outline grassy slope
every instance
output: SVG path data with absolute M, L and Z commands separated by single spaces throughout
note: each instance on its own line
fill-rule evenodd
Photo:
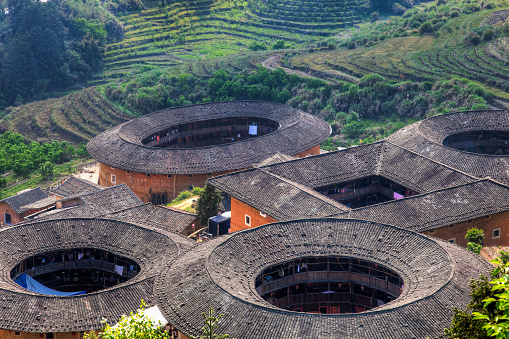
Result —
M 152 8 L 119 17 L 125 28 L 125 36 L 123 40 L 109 45 L 107 51 L 105 72 L 95 77 L 92 83 L 96 84 L 124 76 L 130 71 L 143 65 L 174 66 L 190 60 L 200 60 L 214 58 L 246 52 L 253 41 L 269 47 L 278 40 L 284 40 L 287 46 L 297 48 L 306 46 L 321 37 L 336 34 L 341 31 L 343 26 L 350 26 L 359 22 L 361 18 L 346 13 L 347 9 L 339 7 L 336 12 L 324 11 L 317 8 L 309 8 L 311 3 L 304 1 L 294 1 L 291 6 L 279 6 L 275 9 L 284 20 L 275 20 L 268 17 L 273 15 L 270 8 L 265 8 L 262 1 L 250 3 L 240 0 L 195 0 L 197 1 L 177 2 L 163 8 Z M 310 22 L 302 22 L 298 23 L 289 21 L 294 13 L 300 13 L 301 20 L 315 20 Z M 360 7 L 366 0 L 352 0 L 347 3 L 351 8 Z
M 347 30 L 324 28 L 319 25 L 303 23 L 304 27 L 292 27 L 292 22 L 283 23 L 278 26 L 259 14 L 260 10 L 243 1 L 227 0 L 199 0 L 188 2 L 177 2 L 162 9 L 156 6 L 120 17 L 126 28 L 125 39 L 107 46 L 106 71 L 95 79 L 98 84 L 113 78 L 122 83 L 122 77 L 134 77 L 153 66 L 168 67 L 170 74 L 191 73 L 199 77 L 208 77 L 217 69 L 222 68 L 233 74 L 249 69 L 275 53 L 285 53 L 286 66 L 313 71 L 313 75 L 331 79 L 339 79 L 355 82 L 365 74 L 377 73 L 396 81 L 409 78 L 418 80 L 428 77 L 457 76 L 469 78 L 485 85 L 487 89 L 501 99 L 508 100 L 505 75 L 509 75 L 505 62 L 507 49 L 509 56 L 509 44 L 506 38 L 484 43 L 474 47 L 465 45 L 464 37 L 471 29 L 479 26 L 492 11 L 483 11 L 458 17 L 448 21 L 439 31 L 436 39 L 432 36 L 415 36 L 390 38 L 369 48 L 322 50 L 314 53 L 307 49 L 296 49 L 284 52 L 278 51 L 249 52 L 247 46 L 255 41 L 270 45 L 277 40 L 285 40 L 286 44 L 295 47 L 303 47 L 324 39 L 318 34 L 331 35 L 344 40 L 354 32 L 370 35 L 371 27 L 368 23 Z M 8 116 L 0 121 L 0 128 L 16 131 L 33 140 L 66 140 L 75 144 L 87 141 L 98 133 L 132 117 L 104 99 L 99 88 L 92 87 L 63 97 L 36 102 L 7 110 Z M 495 0 L 497 4 L 509 6 L 505 0 Z M 319 22 L 323 26 L 328 22 Z M 434 5 L 429 3 L 422 6 Z
M 476 46 L 467 44 L 465 38 L 472 30 L 484 25 L 491 25 L 501 28 L 509 13 L 500 11 L 509 8 L 509 4 L 503 0 L 499 0 L 494 3 L 500 6 L 492 10 L 484 10 L 450 19 L 439 30 L 435 35 L 436 39 L 432 36 L 415 36 L 400 38 L 393 38 L 380 42 L 373 47 L 343 50 L 324 51 L 300 54 L 290 59 L 289 63 L 298 68 L 311 70 L 325 77 L 340 78 L 348 80 L 344 75 L 353 76 L 358 78 L 371 73 L 377 73 L 394 80 L 409 78 L 420 80 L 429 77 L 436 77 L 457 76 L 467 78 L 481 83 L 493 94 L 499 98 L 505 100 L 509 99 L 507 92 L 509 88 L 509 68 L 507 67 L 509 51 L 509 39 L 505 36 L 492 41 L 485 41 Z M 366 35 L 370 32 L 364 29 Z M 429 6 L 434 4 L 425 4 Z

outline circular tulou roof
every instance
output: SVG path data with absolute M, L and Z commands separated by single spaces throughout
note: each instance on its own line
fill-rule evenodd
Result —
M 163 270 L 156 280 L 156 297 L 161 310 L 171 324 L 187 335 L 199 335 L 204 320 L 200 315 L 211 307 L 218 314 L 225 314 L 218 327 L 218 333 L 227 333 L 236 338 L 412 338 L 441 337 L 444 329 L 450 325 L 453 307 L 464 308 L 468 302 L 470 291 L 466 282 L 482 273 L 488 274 L 490 265 L 481 258 L 455 245 L 391 226 L 364 221 L 333 219 L 309 219 L 271 224 L 240 232 L 211 241 L 185 254 Z M 341 256 L 364 260 L 385 266 L 399 274 L 404 282 L 403 292 L 396 300 L 366 312 L 355 314 L 322 315 L 292 312 L 277 308 L 261 298 L 255 290 L 255 279 L 265 269 L 274 265 L 291 260 L 311 256 Z
M 0 328 L 13 331 L 34 332 L 66 332 L 83 331 L 102 328 L 101 320 L 104 316 L 110 323 L 118 321 L 122 315 L 138 309 L 142 299 L 149 305 L 154 304 L 153 287 L 155 276 L 165 264 L 174 260 L 179 255 L 180 249 L 172 239 L 175 235 L 160 231 L 154 231 L 140 226 L 112 220 L 75 218 L 21 224 L 1 231 L 2 245 L 0 249 L 0 264 L 2 268 L 0 279 Z M 22 288 L 11 279 L 10 272 L 19 262 L 32 256 L 53 251 L 85 247 L 101 249 L 132 259 L 140 265 L 140 272 L 134 277 L 126 282 L 100 291 L 73 297 L 61 297 L 38 294 Z
M 464 172 L 481 178 L 490 177 L 509 185 L 509 156 L 472 153 L 448 147 L 443 145 L 444 139 L 451 135 L 464 132 L 477 131 L 509 131 L 509 111 L 501 110 L 487 110 L 485 111 L 473 111 L 453 113 L 435 116 L 402 128 L 387 138 L 390 142 Z
M 132 120 L 108 130 L 102 133 L 90 141 L 87 148 L 92 157 L 102 163 L 113 167 L 136 172 L 155 174 L 193 174 L 217 172 L 251 167 L 253 163 L 260 162 L 276 152 L 293 155 L 318 145 L 331 134 L 330 126 L 323 120 L 286 105 L 265 102 L 241 101 L 213 103 L 166 109 Z M 278 130 L 262 136 L 232 143 L 192 148 L 163 148 L 143 146 L 142 139 L 175 125 L 205 120 L 246 116 L 266 118 L 276 121 L 281 126 Z

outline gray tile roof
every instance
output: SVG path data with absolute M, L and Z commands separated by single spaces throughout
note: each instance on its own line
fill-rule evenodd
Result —
M 284 162 L 292 160 L 298 159 L 298 157 L 288 155 L 280 153 L 281 152 L 276 152 L 276 153 L 257 163 L 253 164 L 253 167 L 261 167 L 265 166 Z
M 104 132 L 90 141 L 87 148 L 92 157 L 102 163 L 116 168 L 143 173 L 162 174 L 186 174 L 209 173 L 251 167 L 254 163 L 262 161 L 270 154 L 277 152 L 293 155 L 318 145 L 330 136 L 330 126 L 323 120 L 288 106 L 273 103 L 246 101 L 242 102 L 225 102 L 166 109 L 129 121 Z M 141 141 L 152 134 L 181 123 L 232 117 L 245 117 L 245 116 L 269 118 L 281 124 L 279 129 L 263 136 L 233 143 L 193 148 L 161 148 L 144 146 Z
M 466 152 L 443 146 L 444 139 L 449 135 L 462 132 L 484 130 L 509 131 L 509 111 L 473 111 L 471 112 L 461 112 L 435 116 L 403 128 L 392 135 L 387 139 L 392 143 L 399 145 L 436 161 L 481 178 L 490 177 L 505 184 L 509 184 L 509 156 L 489 155 Z
M 319 155 L 263 167 L 266 171 L 291 180 L 303 185 L 314 188 L 351 180 L 377 174 L 380 160 L 383 151 L 384 141 L 362 146 L 349 148 L 341 151 L 327 153 Z
M 23 206 L 22 205 L 21 209 L 26 210 L 40 209 L 51 206 L 51 205 L 55 204 L 56 200 L 57 199 L 53 196 L 49 196 L 45 198 Z
M 417 232 L 422 232 L 502 212 L 509 211 L 509 187 L 500 184 L 488 179 L 483 179 L 476 182 L 443 189 L 423 194 L 356 209 L 336 215 L 333 217 L 347 218 L 372 221 L 392 225 Z
M 446 187 L 472 182 L 478 179 L 472 175 L 467 174 L 447 165 L 442 164 L 429 158 L 390 143 L 385 141 L 384 151 L 379 166 L 378 174 L 384 177 L 420 193 L 428 192 Z
M 101 190 L 103 187 L 86 180 L 84 180 L 71 176 L 59 186 L 51 191 L 49 192 L 59 196 L 65 198 L 73 197 L 95 192 Z
M 450 325 L 454 307 L 464 308 L 470 299 L 467 281 L 489 272 L 491 266 L 480 257 L 455 245 L 398 228 L 363 221 L 327 219 L 311 219 L 271 224 L 232 234 L 208 242 L 185 254 L 163 270 L 156 280 L 156 296 L 161 310 L 170 323 L 187 335 L 198 335 L 203 325 L 201 313 L 211 308 L 224 315 L 218 326 L 217 333 L 227 333 L 238 339 L 251 338 L 384 338 L 438 338 L 443 336 L 443 329 Z M 310 256 L 342 256 L 361 259 L 381 264 L 397 272 L 404 280 L 403 292 L 397 299 L 367 312 L 355 314 L 325 315 L 292 312 L 279 309 L 265 301 L 256 293 L 254 282 L 256 277 L 264 269 L 275 264 Z
M 154 207 L 152 204 L 148 203 L 143 205 L 138 206 L 112 213 L 101 215 L 101 217 L 112 219 L 121 220 L 128 222 L 134 222 L 176 233 L 183 231 L 188 226 L 197 218 L 197 214 L 174 208 L 158 206 Z
M 196 213 L 189 212 L 174 208 L 168 207 L 157 206 L 143 221 L 144 224 L 151 225 L 158 228 L 173 232 L 181 232 L 194 221 L 197 217 Z
M 8 204 L 15 212 L 19 214 L 25 211 L 23 207 L 27 205 L 32 204 L 41 200 L 48 198 L 48 195 L 39 188 L 41 187 L 36 187 L 38 188 L 28 190 L 2 200 L 0 202 L 4 202 Z
M 140 223 L 144 221 L 154 210 L 154 206 L 150 203 L 138 205 L 110 213 L 100 215 L 100 217 L 111 219 L 120 220 L 128 222 L 133 222 Z
M 266 166 L 216 177 L 208 180 L 215 187 L 237 199 L 281 221 L 310 217 L 322 217 L 336 214 L 335 210 L 347 210 L 347 207 L 324 196 L 314 190 L 319 187 L 362 178 L 374 175 L 380 175 L 415 191 L 421 193 L 477 181 L 477 178 L 386 141 L 375 143 L 343 150 Z
M 111 323 L 117 321 L 121 315 L 138 310 L 142 298 L 148 305 L 154 305 L 153 287 L 154 277 L 164 265 L 178 257 L 183 250 L 176 242 L 182 242 L 179 236 L 161 230 L 155 231 L 141 226 L 113 220 L 78 218 L 26 223 L 0 231 L 2 242 L 0 261 L 2 272 L 0 279 L 0 328 L 12 331 L 17 331 L 41 333 L 46 332 L 76 332 L 102 328 L 101 320 L 104 316 Z M 59 297 L 43 295 L 31 292 L 22 288 L 10 279 L 10 270 L 19 262 L 37 253 L 83 247 L 98 248 L 134 259 L 141 267 L 140 273 L 125 283 L 93 293 L 72 297 Z
M 324 196 L 310 188 L 271 173 L 261 168 L 254 169 L 238 172 L 232 175 L 227 175 L 209 179 L 209 182 L 217 188 L 272 217 L 280 221 L 292 220 L 301 218 L 318 217 L 323 217 L 349 210 L 346 206 Z
M 54 219 L 76 217 L 95 217 L 112 213 L 124 210 L 145 204 L 124 184 L 121 184 L 90 193 L 80 196 L 80 198 L 83 202 L 83 204 L 67 208 L 58 209 L 41 215 L 37 219 Z

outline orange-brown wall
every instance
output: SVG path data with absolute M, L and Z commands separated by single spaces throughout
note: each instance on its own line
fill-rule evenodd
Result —
M 156 175 L 152 174 L 148 176 L 142 173 L 132 172 L 128 173 L 127 171 L 110 167 L 101 163 L 100 168 L 99 183 L 101 186 L 108 187 L 124 183 L 144 202 L 150 202 L 152 193 L 166 193 L 169 202 L 173 199 L 181 192 L 189 189 L 190 186 L 204 186 L 207 179 L 216 176 L 228 173 L 228 171 L 206 174 L 180 175 Z M 112 183 L 111 178 L 112 174 L 116 176 L 116 183 Z
M 0 339 L 45 339 L 46 335 L 42 333 L 38 333 L 18 332 L 6 330 L 0 330 Z M 79 332 L 67 332 L 65 333 L 54 333 L 53 336 L 54 339 L 78 339 L 82 338 Z
M 231 200 L 231 216 L 230 233 L 238 231 L 245 229 L 257 227 L 263 225 L 274 222 L 277 222 L 277 220 L 267 215 L 265 217 L 261 215 L 260 211 L 232 197 Z M 250 216 L 251 220 L 251 226 L 246 225 L 245 220 L 246 215 Z
M 298 153 L 293 156 L 296 156 L 302 158 L 307 156 L 310 155 L 319 155 L 320 153 L 320 146 L 318 145 L 302 152 Z
M 190 339 L 190 338 L 183 334 L 179 332 L 178 337 L 177 339 Z
M 166 194 L 168 202 L 175 198 L 181 192 L 189 189 L 190 186 L 197 187 L 201 187 L 205 185 L 206 180 L 212 177 L 234 172 L 234 170 L 210 173 L 208 174 L 179 175 L 156 175 L 152 174 L 148 176 L 142 173 L 130 172 L 100 163 L 99 183 L 101 186 L 108 187 L 124 183 L 144 202 L 151 202 L 151 193 Z M 305 151 L 296 154 L 296 156 L 303 157 L 310 155 L 315 155 L 320 154 L 319 144 Z M 111 180 L 112 175 L 116 175 L 116 180 L 114 184 Z
M 467 243 L 465 239 L 466 233 L 471 228 L 476 228 L 483 229 L 485 235 L 484 246 L 509 246 L 509 212 L 504 212 L 495 214 L 488 217 L 483 217 L 447 226 L 431 231 L 422 232 L 425 234 L 448 241 L 454 239 L 456 244 L 463 247 L 466 247 Z M 494 240 L 492 236 L 494 230 L 498 229 L 500 227 L 500 237 Z
M 14 225 L 24 220 L 25 215 L 26 217 L 26 212 L 20 213 L 22 214 L 18 214 L 6 203 L 1 201 L 0 206 L 0 222 L 2 226 L 6 226 L 5 223 L 5 213 L 7 213 L 11 215 L 11 219 L 12 225 Z

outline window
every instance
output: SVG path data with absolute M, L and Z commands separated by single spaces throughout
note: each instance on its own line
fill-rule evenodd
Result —
M 126 171 L 127 174 L 130 174 L 132 172 L 130 171 Z
M 486 216 L 486 220 L 487 219 L 491 218 L 491 215 L 487 215 L 489 216 Z
M 20 332 L 15 332 L 16 337 L 17 336 L 20 336 Z
M 172 175 L 170 174 L 171 175 L 167 175 L 168 178 L 172 178 Z
M 46 339 L 53 339 L 54 338 L 54 334 L 52 333 L 46 333 Z
M 4 221 L 6 225 L 12 225 L 11 215 L 9 213 L 5 213 L 4 216 Z
M 150 177 L 150 174 L 146 174 L 146 177 Z
M 193 190 L 193 186 L 188 186 L 188 190 L 191 191 Z
M 112 174 L 111 177 L 111 183 L 115 184 L 116 182 L 116 175 Z
M 245 224 L 250 227 L 251 225 L 251 217 L 249 215 L 245 215 Z
M 194 176 L 191 174 L 188 175 L 189 179 L 190 178 Z
M 260 211 L 260 216 L 264 217 L 265 218 L 266 218 L 266 214 L 265 214 Z
M 448 240 L 449 243 L 456 244 L 456 238 L 452 238 Z
M 468 220 L 467 223 L 472 223 L 474 221 L 472 220 Z
M 494 229 L 492 232 L 492 239 L 495 239 L 500 238 L 500 230 L 501 230 L 499 227 L 498 229 Z

